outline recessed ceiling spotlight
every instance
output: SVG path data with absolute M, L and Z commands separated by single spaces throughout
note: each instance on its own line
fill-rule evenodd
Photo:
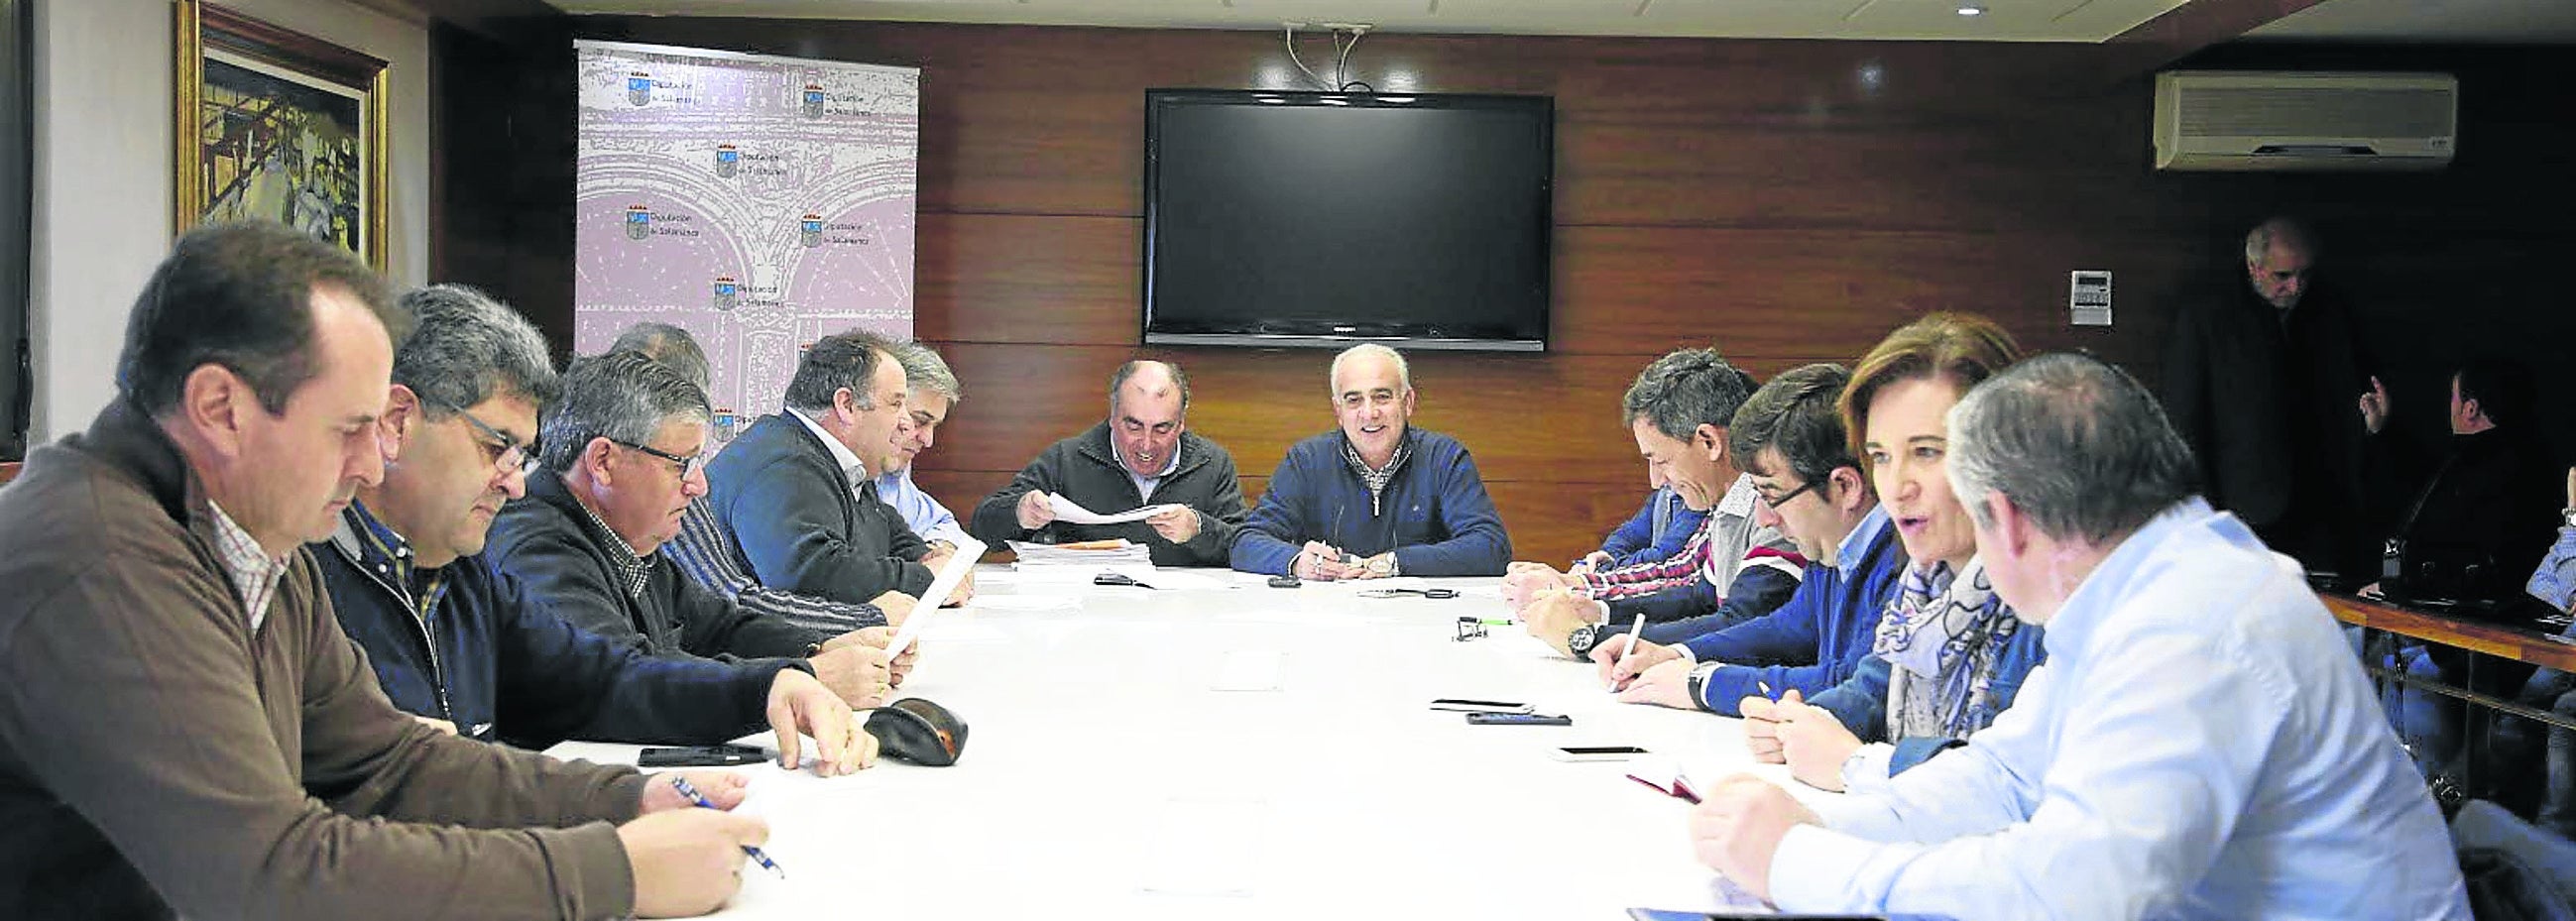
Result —
M 1956 8 L 1956 13 L 1961 16 L 1971 17 L 1983 15 L 1987 10 L 1984 6 L 1976 4 L 1962 4 Z

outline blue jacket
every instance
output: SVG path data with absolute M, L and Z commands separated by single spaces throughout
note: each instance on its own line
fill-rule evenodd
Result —
M 918 597 L 934 579 L 930 570 L 918 561 L 929 549 L 898 512 L 877 498 L 872 480 L 856 491 L 825 444 L 806 424 L 783 410 L 761 418 L 706 464 L 707 502 L 733 546 L 716 549 L 734 552 L 763 586 L 848 604 L 866 604 L 890 589 Z
M 1892 665 L 1876 654 L 1866 654 L 1848 680 L 1813 696 L 1809 703 L 1833 713 L 1842 724 L 1864 742 L 1888 741 L 1885 709 Z M 2030 670 L 2045 662 L 2044 631 L 2039 625 L 2024 622 L 2006 644 L 1997 659 L 1990 686 L 1989 706 L 1974 714 L 1976 726 L 1983 727 L 2011 705 Z M 1889 766 L 1889 776 L 1897 775 L 1948 748 L 1966 744 L 1965 740 L 1936 735 L 1893 740 L 1894 751 Z
M 1883 508 L 1872 512 L 1853 536 L 1872 530 L 1851 567 L 1811 564 L 1796 594 L 1770 614 L 1689 640 L 1684 644 L 1698 661 L 1728 663 L 1709 676 L 1702 689 L 1701 706 L 1723 715 L 1736 716 L 1742 698 L 1762 694 L 1766 683 L 1773 698 L 1794 688 L 1809 698 L 1850 678 L 1871 648 L 1876 627 L 1908 561 Z
M 1709 513 L 1689 509 L 1671 488 L 1658 488 L 1651 493 L 1638 513 L 1611 533 L 1600 549 L 1614 557 L 1613 566 L 1624 566 L 1668 558 L 1682 549 Z M 1660 511 L 1664 517 L 1663 528 L 1658 532 L 1655 519 Z
M 1407 456 L 1377 502 L 1344 458 L 1345 436 L 1338 430 L 1305 439 L 1290 448 L 1236 539 L 1230 554 L 1234 570 L 1285 575 L 1305 542 L 1318 539 L 1362 558 L 1394 550 L 1399 574 L 1421 576 L 1502 575 L 1511 555 L 1510 541 L 1467 448 L 1452 437 L 1418 428 L 1407 428 Z
M 463 558 L 426 575 L 441 582 L 426 617 L 415 615 L 415 588 L 397 577 L 400 561 L 370 527 L 362 506 L 352 504 L 333 538 L 310 547 L 342 628 L 362 649 L 385 694 L 402 711 L 451 721 L 466 736 L 541 749 L 568 738 L 645 743 L 704 744 L 725 741 L 764 726 L 768 691 L 779 669 L 801 666 L 783 658 L 737 663 L 652 657 L 572 625 L 528 597 L 518 582 L 491 569 L 480 556 Z

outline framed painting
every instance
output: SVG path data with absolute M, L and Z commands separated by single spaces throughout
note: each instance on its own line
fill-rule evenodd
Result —
M 176 225 L 182 232 L 203 222 L 251 219 L 278 220 L 351 250 L 380 271 L 386 268 L 387 101 L 385 61 L 198 0 L 178 0 L 176 40 Z

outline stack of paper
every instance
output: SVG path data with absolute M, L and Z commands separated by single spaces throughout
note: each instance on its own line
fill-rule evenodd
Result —
M 1120 539 L 1118 540 L 1085 542 L 1080 544 L 1056 545 L 1012 541 L 1008 544 L 1017 556 L 1019 566 L 1077 565 L 1091 567 L 1152 565 L 1148 547 Z

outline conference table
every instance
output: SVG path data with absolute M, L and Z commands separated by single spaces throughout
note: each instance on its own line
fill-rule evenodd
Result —
M 1629 771 L 1683 770 L 1699 790 L 1730 773 L 1752 772 L 1811 800 L 1835 795 L 1799 786 L 1780 766 L 1751 763 L 1736 719 L 1613 701 L 1590 666 L 1563 659 L 1513 625 L 1489 626 L 1483 638 L 1460 640 L 1458 617 L 1505 618 L 1497 579 L 1399 579 L 1280 588 L 1222 569 L 1130 571 L 1151 588 L 1092 585 L 1087 572 L 979 566 L 974 603 L 927 614 L 920 664 L 899 692 L 947 705 L 971 727 L 958 764 L 932 768 L 890 761 L 846 777 L 824 778 L 767 765 L 735 768 L 753 780 L 743 811 L 766 818 L 782 880 L 752 865 L 722 918 L 1624 918 L 1628 906 L 1717 911 L 1743 892 L 1694 860 L 1685 831 L 1689 805 L 1625 777 Z M 1435 697 L 1520 701 L 1573 718 L 1566 727 L 1468 725 L 1461 713 L 1427 709 Z M 1551 754 L 1567 745 L 1636 745 L 1652 753 L 1630 762 L 1564 763 Z M 631 764 L 639 746 L 567 742 L 555 755 Z M 1458 598 L 1362 597 L 1361 590 L 1390 587 L 1457 589 Z

